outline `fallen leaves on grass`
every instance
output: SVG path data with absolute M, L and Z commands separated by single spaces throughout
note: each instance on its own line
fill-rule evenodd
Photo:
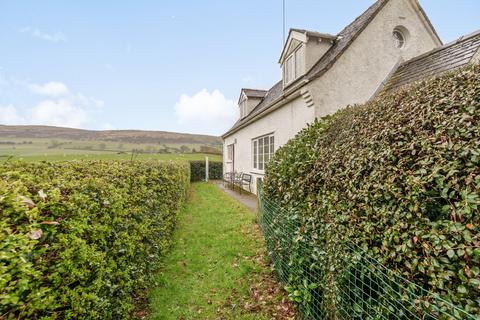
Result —
M 231 295 L 229 297 L 221 307 L 217 309 L 218 320 L 228 319 L 224 316 L 230 311 L 238 309 L 244 314 L 256 314 L 276 320 L 291 320 L 296 319 L 296 313 L 294 305 L 288 298 L 288 295 L 277 280 L 268 256 L 264 250 L 260 250 L 252 257 L 243 257 L 244 259 L 253 260 L 258 267 L 258 271 L 252 274 L 251 278 L 242 280 L 249 282 L 248 290 L 248 294 L 242 294 L 236 288 L 232 289 Z M 245 230 L 250 236 L 254 236 L 261 241 L 262 240 L 259 228 L 256 224 L 253 230 Z M 238 267 L 236 261 L 231 267 Z

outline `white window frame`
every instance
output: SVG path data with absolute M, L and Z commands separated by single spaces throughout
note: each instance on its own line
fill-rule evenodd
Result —
M 269 134 L 265 135 L 252 139 L 252 165 L 255 171 L 264 172 L 266 166 L 271 158 L 272 158 L 275 151 L 275 142 L 274 133 Z

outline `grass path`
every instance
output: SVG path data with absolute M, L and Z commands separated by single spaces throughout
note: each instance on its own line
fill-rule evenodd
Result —
M 241 204 L 227 196 L 214 184 L 201 183 L 193 185 L 190 198 L 179 218 L 179 223 L 176 235 L 176 244 L 166 259 L 157 279 L 156 287 L 150 291 L 150 319 L 290 319 L 282 316 L 292 311 L 283 293 L 278 287 L 271 276 L 271 271 L 265 261 L 263 242 L 260 238 L 255 222 L 255 215 Z

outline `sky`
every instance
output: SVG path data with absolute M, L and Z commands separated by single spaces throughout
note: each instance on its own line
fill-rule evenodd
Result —
M 268 89 L 281 77 L 278 60 L 283 44 L 282 0 L 243 0 L 239 1 L 211 0 L 194 1 L 168 0 L 84 0 L 80 1 L 52 0 L 0 0 L 0 124 L 42 124 L 99 130 L 110 129 L 138 129 L 198 133 L 220 135 L 232 125 L 238 116 L 237 100 L 242 87 Z M 374 0 L 286 0 L 286 26 L 313 30 L 335 34 L 372 4 Z M 480 0 L 421 0 L 420 2 L 442 39 L 446 43 L 480 28 Z

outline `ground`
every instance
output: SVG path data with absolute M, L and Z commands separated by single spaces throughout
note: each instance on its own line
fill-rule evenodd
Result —
M 149 318 L 157 320 L 164 319 L 294 319 L 294 310 L 283 290 L 277 283 L 267 258 L 262 238 L 255 220 L 255 214 L 247 208 L 227 195 L 214 184 L 201 183 L 193 185 L 189 200 L 179 218 L 179 223 L 174 246 L 171 253 L 166 258 L 152 290 L 149 292 L 150 302 Z

